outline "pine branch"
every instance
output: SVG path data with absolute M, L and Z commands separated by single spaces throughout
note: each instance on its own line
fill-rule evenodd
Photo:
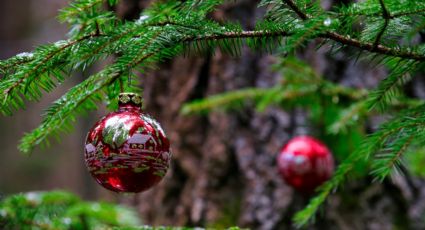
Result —
M 40 70 L 38 69 L 41 67 L 58 54 L 62 52 L 66 49 L 71 47 L 76 44 L 89 39 L 101 36 L 103 36 L 104 35 L 97 33 L 95 33 L 93 34 L 86 35 L 78 39 L 71 41 L 70 41 L 65 44 L 60 46 L 59 48 L 48 55 L 35 66 L 32 71 L 31 71 L 27 73 L 22 78 L 9 88 L 4 91 L 3 93 L 7 95 L 10 91 L 14 90 L 14 88 L 18 86 L 26 80 L 25 84 L 24 93 L 26 93 L 30 84 L 32 83 L 35 78 L 35 77 L 32 76 L 33 73 L 38 72 L 41 74 L 49 69 L 45 67 Z
M 378 17 L 382 18 L 382 3 L 378 0 L 376 1 L 367 1 L 354 3 L 347 6 L 340 7 L 336 13 L 339 17 L 353 17 L 357 16 L 374 17 Z M 425 3 L 421 1 L 406 1 L 402 3 L 396 0 L 386 0 L 385 9 L 392 14 L 388 14 L 389 19 L 394 19 L 407 16 L 412 16 L 419 15 L 425 12 Z
M 231 32 L 227 32 L 214 34 L 195 36 L 189 36 L 183 39 L 182 38 L 182 42 L 191 42 L 200 41 L 217 40 L 235 38 L 259 38 L 270 37 L 285 36 L 289 36 L 293 33 L 291 33 L 287 31 L 269 31 L 260 30 L 256 31 L 251 31 Z
M 396 100 L 396 96 L 399 96 L 400 87 L 404 85 L 405 83 L 411 79 L 409 72 L 414 71 L 418 63 L 413 61 L 401 61 L 393 60 L 394 64 L 392 71 L 379 85 L 377 89 L 372 91 L 369 96 L 367 100 L 367 105 L 370 110 L 377 106 L 383 111 L 387 105 Z
M 415 15 L 425 12 L 425 8 L 420 8 L 410 11 L 402 11 L 393 13 L 387 17 L 390 19 L 395 19 L 401 17 Z M 339 13 L 335 13 L 340 17 L 344 16 L 357 16 L 376 17 L 382 17 L 382 12 L 364 13 L 366 12 L 345 13 L 337 12 Z
M 390 17 L 392 19 L 399 17 L 407 16 L 416 14 L 423 13 L 425 12 L 425 8 L 418 8 L 418 9 L 411 11 L 401 12 L 397 13 L 393 13 Z
M 33 57 L 34 58 L 32 53 L 25 52 L 23 53 L 17 54 L 17 55 L 9 59 L 0 61 L 0 74 L 6 74 L 10 71 L 12 71 L 20 66 L 20 65 L 33 61 Z
M 294 1 L 290 0 L 283 0 L 285 4 L 286 3 L 299 17 L 299 18 L 305 21 L 306 20 L 310 18 L 303 12 L 301 10 L 296 4 Z
M 354 103 L 349 107 L 341 112 L 334 122 L 334 123 L 329 126 L 327 132 L 331 134 L 335 134 L 342 133 L 347 131 L 349 126 L 357 122 L 364 113 L 367 112 L 367 107 L 365 102 L 364 100 Z
M 209 47 L 210 50 L 213 45 L 218 45 L 229 52 L 238 55 L 241 43 L 239 39 L 248 38 L 267 38 L 290 37 L 295 35 L 293 31 L 286 29 L 278 29 L 274 28 L 271 30 L 239 31 L 222 31 L 219 29 L 211 30 L 205 34 L 199 35 L 186 35 L 175 40 L 175 42 L 183 43 L 194 42 L 198 47 Z M 379 35 L 374 43 L 363 42 L 355 39 L 344 36 L 334 32 L 326 32 L 322 34 L 311 34 L 310 38 L 319 37 L 331 39 L 345 45 L 350 45 L 365 50 L 376 53 L 418 60 L 424 60 L 425 56 L 420 54 L 409 51 L 404 51 L 398 48 L 392 48 L 377 44 L 381 36 Z M 11 79 L 5 87 L 3 93 L 6 97 L 4 101 L 8 100 L 7 96 L 16 88 L 26 81 L 25 86 L 22 93 L 25 95 L 36 76 L 29 76 L 36 72 L 40 75 L 49 70 L 49 66 L 39 69 L 57 54 L 83 40 L 100 35 L 98 20 L 95 20 L 96 27 L 92 34 L 86 35 L 75 40 L 48 55 L 37 63 L 30 71 L 18 78 Z M 67 12 L 72 12 L 87 9 L 86 7 L 92 6 L 101 2 L 97 0 L 80 0 L 81 6 L 77 7 L 78 4 Z M 302 12 L 292 0 L 285 0 L 286 4 L 299 15 L 299 17 L 305 20 L 312 20 L 306 14 Z M 93 50 L 95 55 L 102 49 L 106 48 L 116 41 L 122 39 L 122 36 L 116 36 Z M 145 25 L 148 26 L 156 26 L 163 27 L 172 25 L 176 27 L 182 27 L 190 22 L 185 23 L 171 22 L 161 22 L 156 25 Z M 4 104 L 3 109 L 6 113 L 10 113 L 10 105 Z M 91 61 L 93 56 L 89 53 L 81 59 Z M 204 30 L 205 27 L 199 26 L 191 27 L 192 30 Z M 52 82 L 46 82 L 46 88 L 48 92 L 51 88 Z M 20 107 L 23 103 L 17 100 L 13 103 Z M 35 94 L 29 99 L 38 99 L 40 95 Z M 296 39 L 297 44 L 304 39 Z M 299 34 L 304 36 L 305 34 L 302 30 Z M 32 86 L 31 91 L 37 90 Z M 384 5 L 383 12 L 387 12 Z M 212 8 L 209 4 L 206 8 Z M 383 15 L 389 15 L 389 13 L 383 13 Z M 268 44 L 261 44 L 262 47 Z M 25 79 L 30 77 L 30 81 Z M 204 43 L 196 43 L 198 42 L 206 42 Z M 319 25 L 322 22 L 318 21 Z M 270 26 L 273 23 L 269 22 Z M 9 66 L 4 67 L 9 69 Z
M 93 8 L 94 6 L 102 4 L 105 0 L 77 0 L 73 2 L 72 2 L 69 7 L 62 9 L 60 13 L 58 18 L 62 21 L 66 21 L 69 19 L 74 18 L 79 14 L 83 12 L 87 11 Z
M 354 89 L 337 85 L 327 81 L 318 76 L 309 68 L 304 66 L 305 64 L 298 61 L 291 62 L 289 57 L 285 60 L 284 69 L 282 75 L 285 77 L 281 84 L 271 88 L 246 88 L 223 93 L 187 103 L 181 108 L 181 113 L 186 114 L 203 113 L 207 113 L 214 110 L 219 110 L 234 109 L 250 100 L 255 102 L 256 107 L 259 111 L 263 111 L 266 107 L 272 104 L 296 104 L 300 101 L 311 97 L 314 101 L 317 93 L 331 97 L 347 97 L 353 100 L 358 100 L 363 98 L 367 95 L 367 91 Z M 310 104 L 314 102 L 309 101 L 305 104 Z
M 218 46 L 222 49 L 234 55 L 239 55 L 243 40 L 254 46 L 267 47 L 271 50 L 271 43 L 283 37 L 298 38 L 304 38 L 306 32 L 316 25 L 322 26 L 318 32 L 310 34 L 307 39 L 312 39 L 317 37 L 330 38 L 343 44 L 347 44 L 376 53 L 422 59 L 424 55 L 397 49 L 365 42 L 344 36 L 334 32 L 325 32 L 321 16 L 313 19 L 302 12 L 292 0 L 286 0 L 287 4 L 302 18 L 306 21 L 303 28 L 295 33 L 290 23 L 283 24 L 275 22 L 265 21 L 257 25 L 256 30 L 246 31 L 242 30 L 240 26 L 232 24 L 220 24 L 206 19 L 204 14 L 212 9 L 218 1 L 199 2 L 186 2 L 180 9 L 173 5 L 163 7 L 159 3 L 156 13 L 166 8 L 167 14 L 147 19 L 142 17 L 135 22 L 128 22 L 118 27 L 104 28 L 98 23 L 104 17 L 109 18 L 108 14 L 97 13 L 87 18 L 93 27 L 85 32 L 89 31 L 88 35 L 84 35 L 59 46 L 59 49 L 53 49 L 44 56 L 36 55 L 36 59 L 31 59 L 36 65 L 27 65 L 33 67 L 25 73 L 17 76 L 11 75 L 8 81 L 2 82 L 5 103 L 2 108 L 9 114 L 11 107 L 23 107 L 23 98 L 38 99 L 41 95 L 38 86 L 48 91 L 52 90 L 54 83 L 43 73 L 50 70 L 60 64 L 59 71 L 68 70 L 74 70 L 79 65 L 85 66 L 98 59 L 103 55 L 120 53 L 126 55 L 136 55 L 131 59 L 122 59 L 99 76 L 105 76 L 105 80 L 95 89 L 87 91 L 90 95 L 83 96 L 76 94 L 68 98 L 71 102 L 74 97 L 81 99 L 81 103 L 76 103 L 74 108 L 65 102 L 65 107 L 58 106 L 54 111 L 65 110 L 63 117 L 52 113 L 47 114 L 45 118 L 51 116 L 55 120 L 72 118 L 73 111 L 79 111 L 87 101 L 87 109 L 92 109 L 103 88 L 112 83 L 124 72 L 138 63 L 139 53 L 132 54 L 147 45 L 153 45 L 152 50 L 165 50 L 159 54 L 151 54 L 147 58 L 153 62 L 165 59 L 177 54 L 177 50 L 167 49 L 171 46 L 179 50 L 188 45 L 194 45 L 197 50 L 211 50 Z M 27 151 L 53 132 L 63 126 L 61 122 L 54 125 L 41 127 L 38 134 L 34 133 L 27 135 L 20 148 Z M 143 39 L 150 35 L 149 31 L 157 31 L 162 35 L 154 38 L 145 44 Z M 190 10 L 194 12 L 183 17 L 174 16 L 182 13 L 181 9 Z M 97 0 L 80 0 L 86 4 L 92 4 Z M 72 54 L 63 54 L 65 50 L 72 51 Z M 13 92 L 16 87 L 23 92 Z M 68 12 L 79 11 L 78 7 Z M 51 60 L 55 60 L 49 65 L 44 65 Z M 83 41 L 94 42 L 84 45 Z M 59 55 L 66 55 L 62 58 L 58 58 Z M 191 10 L 198 7 L 199 11 Z M 46 135 L 40 134 L 46 130 Z M 89 23 L 83 20 L 82 24 Z M 25 94 L 22 98 L 19 93 Z M 65 108 L 71 109 L 67 112 Z
M 382 154 L 378 154 L 376 159 L 374 159 L 374 165 L 373 163 L 371 174 L 376 178 L 374 179 L 382 182 L 392 171 L 396 167 L 401 164 L 400 162 L 402 158 L 402 154 L 404 154 L 407 149 L 414 139 L 416 133 L 408 133 L 404 136 L 400 138 L 397 137 L 397 140 L 393 141 L 393 142 L 388 148 L 383 150 L 385 152 L 389 152 Z
M 270 92 L 270 89 L 248 88 L 223 94 L 212 96 L 205 100 L 205 99 L 194 101 L 190 103 L 184 105 L 181 110 L 181 113 L 186 115 L 189 114 L 204 112 L 207 112 L 213 109 L 222 109 L 226 107 L 230 104 L 240 103 L 248 99 L 254 99 L 262 96 Z
M 135 211 L 118 205 L 101 202 L 86 202 L 81 200 L 76 196 L 67 192 L 55 191 L 49 192 L 34 192 L 22 193 L 3 197 L 0 201 L 0 224 L 3 229 L 80 229 L 83 224 L 82 217 L 86 220 L 86 229 L 112 229 L 112 227 L 129 226 L 135 226 L 140 225 L 140 221 Z
M 368 136 L 359 147 L 339 165 L 332 178 L 324 184 L 318 189 L 319 194 L 310 201 L 308 206 L 295 215 L 294 220 L 297 226 L 303 226 L 313 217 L 320 206 L 325 202 L 326 198 L 344 182 L 348 173 L 351 172 L 356 164 L 361 161 L 366 161 L 374 154 L 383 148 L 386 143 L 390 141 L 393 136 L 403 131 L 409 133 L 413 133 L 420 127 L 425 128 L 425 107 L 422 105 L 415 108 L 405 111 L 394 118 L 382 124 L 376 132 Z
M 73 41 L 70 41 L 63 44 L 57 43 L 46 49 L 46 51 L 40 51 L 44 54 L 39 58 L 32 58 L 27 61 L 31 63 L 26 69 L 13 75 L 2 81 L 0 85 L 2 104 L 1 107 L 2 112 L 6 114 L 11 114 L 13 108 L 23 107 L 21 96 L 25 94 L 27 98 L 37 100 L 41 97 L 41 93 L 33 87 L 40 87 L 47 91 L 54 89 L 54 83 L 47 78 L 37 81 L 34 86 L 33 81 L 37 76 L 42 76 L 48 71 L 53 71 L 52 68 L 58 68 L 62 58 L 54 59 L 57 55 L 68 55 L 63 51 L 67 50 L 76 44 L 85 40 L 87 40 L 100 35 L 90 34 Z M 63 80 L 60 73 L 56 72 L 56 77 L 59 81 Z M 30 92 L 27 90 L 31 88 Z
M 69 122 L 75 119 L 74 118 L 75 114 L 84 112 L 84 111 L 96 109 L 96 102 L 100 100 L 99 91 L 113 82 L 121 75 L 133 67 L 141 63 L 151 57 L 160 53 L 160 50 L 149 50 L 151 44 L 161 33 L 157 32 L 144 47 L 129 59 L 125 56 L 118 59 L 116 63 L 106 68 L 98 74 L 93 75 L 83 82 L 74 87 L 51 106 L 45 115 L 42 124 L 30 133 L 25 135 L 19 146 L 20 151 L 26 153 L 30 153 L 36 145 L 40 144 L 50 136 L 65 128 L 69 127 Z
M 420 54 L 413 52 L 406 52 L 399 49 L 392 48 L 381 45 L 377 45 L 376 49 L 373 43 L 366 42 L 362 42 L 356 39 L 346 37 L 337 33 L 333 32 L 328 32 L 319 36 L 319 37 L 324 38 L 328 38 L 334 40 L 343 44 L 351 46 L 374 53 L 375 53 L 410 59 L 421 61 L 425 60 L 425 55 Z M 285 36 L 289 36 L 293 33 L 286 31 L 276 31 L 272 32 L 268 31 L 243 31 L 241 32 L 228 32 L 221 34 L 214 34 L 202 36 L 195 37 L 191 36 L 184 39 L 183 41 L 215 40 L 221 39 L 232 38 L 245 38 L 266 37 Z
M 381 54 L 410 59 L 421 61 L 425 60 L 425 55 L 413 52 L 407 51 L 403 51 L 399 49 L 387 47 L 382 45 L 367 42 L 363 42 L 356 39 L 345 36 L 335 32 L 327 32 L 318 36 L 322 38 L 327 38 L 333 40 L 342 44 L 355 47 L 364 50 L 374 53 Z M 302 12 L 298 6 L 291 0 L 283 0 L 285 4 L 287 4 L 301 19 L 305 21 L 310 19 L 306 14 Z
M 384 0 L 379 0 L 379 2 L 381 6 L 382 12 L 382 16 L 384 20 L 384 24 L 382 28 L 376 37 L 374 44 L 374 48 L 376 49 L 379 44 L 382 37 L 384 33 L 387 28 L 388 25 L 391 18 L 391 14 L 388 11 L 384 3 Z

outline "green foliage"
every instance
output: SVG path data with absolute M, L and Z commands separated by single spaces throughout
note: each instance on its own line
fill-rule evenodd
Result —
M 395 101 L 400 94 L 402 93 L 400 88 L 408 81 L 410 80 L 410 76 L 409 72 L 413 72 L 417 63 L 413 61 L 407 60 L 408 61 L 398 60 L 398 61 L 393 59 L 392 62 L 398 62 L 396 63 L 390 63 L 393 69 L 391 73 L 383 80 L 376 90 L 371 93 L 368 100 L 368 107 L 371 108 L 378 106 L 383 112 L 386 106 L 391 102 Z
M 47 109 L 40 126 L 24 136 L 19 146 L 21 152 L 30 153 L 36 145 L 48 144 L 49 137 L 58 137 L 61 132 L 70 130 L 76 117 L 96 108 L 101 101 L 106 101 L 110 109 L 118 93 L 123 90 L 134 91 L 138 90 L 128 84 L 128 75 L 138 71 L 142 73 L 154 68 L 155 64 L 178 55 L 209 54 L 219 49 L 231 55 L 239 56 L 243 46 L 287 56 L 316 39 L 321 39 L 321 46 L 329 45 L 331 55 L 347 47 L 353 47 L 353 57 L 387 67 L 389 74 L 376 89 L 369 91 L 348 88 L 326 80 L 316 74 L 309 67 L 293 58 L 288 58 L 276 67 L 284 77 L 280 83 L 269 89 L 257 88 L 243 89 L 218 95 L 186 105 L 182 111 L 186 113 L 202 112 L 206 113 L 217 108 L 235 109 L 252 103 L 261 111 L 272 105 L 290 109 L 295 106 L 301 106 L 309 109 L 311 122 L 324 132 L 316 134 L 330 143 L 351 139 L 351 144 L 335 146 L 333 150 L 343 162 L 336 172 L 334 177 L 319 190 L 319 194 L 307 207 L 294 218 L 299 225 L 306 224 L 329 194 L 342 184 L 348 173 L 367 164 L 376 180 L 381 180 L 399 167 L 406 151 L 413 151 L 409 144 L 416 145 L 423 132 L 422 101 L 410 99 L 403 95 L 401 88 L 416 73 L 424 70 L 425 44 L 418 44 L 418 38 L 425 28 L 425 2 L 410 0 L 400 2 L 396 0 L 368 0 L 341 6 L 335 6 L 330 10 L 322 9 L 319 1 L 303 0 L 263 0 L 259 5 L 267 8 L 265 16 L 257 21 L 254 30 L 246 31 L 237 22 L 215 21 L 208 16 L 222 1 L 216 0 L 159 1 L 142 12 L 139 19 L 132 21 L 123 21 L 106 8 L 107 3 L 111 6 L 118 4 L 118 0 L 76 0 L 60 12 L 59 20 L 69 25 L 68 39 L 37 47 L 32 53 L 23 53 L 0 62 L 0 113 L 11 116 L 16 110 L 24 108 L 27 101 L 39 101 L 45 92 L 51 92 L 68 77 L 110 57 L 114 57 L 111 63 L 79 84 L 73 87 Z M 389 112 L 394 116 L 374 133 L 361 141 L 365 135 L 362 124 L 367 117 L 381 112 Z
M 423 170 L 425 166 L 425 148 L 421 140 L 416 142 L 413 142 L 411 146 L 406 151 L 404 159 L 403 159 L 406 163 L 407 168 L 413 176 L 420 177 L 425 177 L 425 170 Z
M 377 131 L 365 138 L 360 146 L 345 160 L 341 163 L 331 179 L 319 188 L 319 195 L 312 199 L 309 205 L 303 210 L 296 215 L 294 219 L 299 226 L 304 225 L 315 213 L 319 207 L 330 193 L 341 185 L 345 181 L 347 173 L 351 171 L 358 162 L 368 161 L 372 155 L 377 157 L 373 159 L 372 168 L 372 175 L 378 180 L 382 180 L 391 173 L 392 169 L 396 168 L 400 165 L 401 157 L 405 152 L 411 141 L 411 137 L 413 133 L 423 133 L 424 129 L 424 116 L 418 114 L 423 113 L 425 106 L 419 106 L 416 108 L 408 110 L 381 125 Z M 379 152 L 384 152 L 379 154 Z
M 162 226 L 158 227 L 142 226 L 137 214 L 135 211 L 129 208 L 104 202 L 89 202 L 83 201 L 78 197 L 70 193 L 62 191 L 52 191 L 50 192 L 31 192 L 14 195 L 3 198 L 0 202 L 0 229 L 6 229 L 71 229 L 75 230 L 82 229 L 103 229 L 126 230 L 184 230 L 201 229 L 199 228 L 177 227 L 170 227 Z M 221 229 L 238 230 L 241 228 L 235 227 Z
M 137 213 L 128 208 L 107 203 L 84 202 L 74 195 L 67 192 L 59 191 L 51 192 L 32 192 L 10 196 L 3 199 L 0 203 L 0 227 L 3 229 L 95 229 L 119 226 L 133 226 L 140 225 L 140 221 L 137 216 Z
M 202 229 L 204 228 L 194 227 L 196 228 L 184 227 L 167 227 L 163 226 L 159 227 L 141 226 L 142 227 L 115 227 L 111 229 L 116 230 L 195 230 Z M 221 228 L 219 229 L 236 230 L 241 230 L 244 228 L 235 227 L 231 227 L 229 228 Z M 214 228 L 205 228 L 208 229 L 216 229 Z

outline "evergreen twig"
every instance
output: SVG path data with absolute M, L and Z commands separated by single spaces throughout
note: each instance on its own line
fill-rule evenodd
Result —
M 391 15 L 388 11 L 383 1 L 384 0 L 379 0 L 379 2 L 381 6 L 382 12 L 382 16 L 384 20 L 384 24 L 382 27 L 382 28 L 376 37 L 374 44 L 374 48 L 376 49 L 379 44 L 380 41 L 385 31 L 386 30 L 389 23 L 390 17 L 391 19 Z
M 425 60 L 425 56 L 414 52 L 403 52 L 403 51 L 377 44 L 367 42 L 363 42 L 353 38 L 350 38 L 335 32 L 327 32 L 319 36 L 323 38 L 328 38 L 333 40 L 342 44 L 352 46 L 364 50 L 374 53 L 376 53 L 398 57 L 412 59 L 421 61 Z M 301 11 L 295 3 L 291 0 L 282 0 L 303 20 L 307 20 L 310 18 L 306 14 Z

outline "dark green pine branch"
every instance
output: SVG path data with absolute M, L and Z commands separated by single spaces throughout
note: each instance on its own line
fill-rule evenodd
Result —
M 150 44 L 161 34 L 158 31 L 145 46 L 141 48 L 134 58 L 123 67 L 118 64 L 114 64 L 106 68 L 98 74 L 92 76 L 77 86 L 71 89 L 68 93 L 63 96 L 50 107 L 41 125 L 30 133 L 25 135 L 19 146 L 20 151 L 26 153 L 30 153 L 35 146 L 39 144 L 51 135 L 56 133 L 60 130 L 66 127 L 73 118 L 72 114 L 79 112 L 84 112 L 90 109 L 96 109 L 95 102 L 101 98 L 98 92 L 113 82 L 130 68 L 139 64 L 160 52 L 160 50 L 155 50 L 148 52 L 140 57 L 139 54 L 143 53 L 148 49 Z M 119 64 L 120 59 L 116 60 Z
M 383 45 L 366 42 L 361 41 L 356 39 L 345 36 L 335 32 L 326 32 L 318 37 L 327 38 L 333 40 L 342 44 L 358 48 L 369 52 L 398 57 L 417 60 L 421 61 L 425 60 L 425 55 L 413 52 L 408 52 L 400 50 L 401 49 L 387 47 Z M 291 0 L 283 0 L 283 2 L 289 6 L 299 17 L 301 19 L 305 21 L 306 20 L 310 19 L 308 15 L 301 11 L 301 9 L 297 6 L 295 2 Z
M 414 139 L 415 135 L 417 135 L 417 131 L 413 133 L 409 133 L 406 135 L 397 139 L 386 149 L 382 150 L 388 153 L 379 154 L 375 160 L 373 165 L 371 173 L 375 178 L 377 180 L 382 181 L 392 172 L 394 168 L 397 169 L 401 163 L 402 156 L 410 145 Z
M 419 63 L 415 61 L 407 60 L 390 60 L 390 64 L 392 64 L 394 68 L 391 68 L 391 71 L 384 80 L 381 81 L 377 88 L 370 93 L 368 98 L 366 102 L 369 109 L 377 107 L 382 111 L 384 111 L 387 105 L 392 102 L 397 100 L 397 98 L 400 94 L 401 88 L 407 82 L 411 79 L 410 72 L 415 70 Z
M 31 53 L 23 53 L 16 55 L 17 56 L 11 58 L 5 62 L 0 62 L 0 74 L 6 74 L 10 71 L 12 71 L 16 69 L 21 65 L 32 61 L 33 59 L 33 54 Z
M 379 2 L 381 6 L 382 12 L 382 16 L 384 20 L 384 24 L 382 27 L 382 28 L 376 37 L 374 44 L 374 48 L 376 49 L 377 48 L 384 33 L 388 26 L 389 22 L 391 18 L 391 14 L 388 11 L 383 1 L 384 0 L 379 0 Z
M 425 55 L 414 52 L 406 52 L 401 50 L 397 48 L 392 48 L 378 44 L 376 47 L 373 43 L 367 42 L 363 42 L 356 39 L 346 37 L 335 32 L 329 32 L 321 36 L 324 38 L 328 38 L 340 43 L 346 45 L 358 48 L 367 51 L 378 54 L 387 55 L 420 61 L 425 60 Z
M 323 37 L 329 38 L 339 42 L 373 52 L 418 60 L 425 60 L 425 56 L 410 52 L 404 52 L 380 45 L 358 41 L 358 40 L 346 37 L 333 32 L 329 32 L 322 36 Z M 212 34 L 200 36 L 188 36 L 178 42 L 190 42 L 214 40 L 230 39 L 234 38 L 277 37 L 289 36 L 293 33 L 286 31 L 243 31 L 239 32 L 228 32 Z M 42 67 L 41 66 L 63 50 L 75 44 L 84 40 L 98 36 L 104 36 L 100 34 L 97 33 L 93 34 L 87 35 L 70 42 L 48 56 L 38 64 L 27 74 L 23 76 L 3 91 L 3 95 L 7 95 L 26 80 L 33 72 L 38 71 L 38 67 Z M 155 26 L 161 26 L 172 25 L 172 23 L 164 22 Z M 300 17 L 308 17 L 300 12 L 299 11 Z M 120 36 L 119 36 L 111 40 L 114 41 L 118 40 Z M 48 69 L 41 69 L 42 73 Z M 97 49 L 101 49 L 104 47 L 102 46 Z M 32 82 L 30 80 L 27 85 Z M 290 2 L 294 3 L 289 0 L 285 0 Z
M 387 17 L 390 19 L 394 19 L 406 16 L 408 16 L 420 14 L 425 12 L 425 8 L 420 6 L 412 10 L 405 10 L 403 9 L 396 12 L 394 12 Z M 337 12 L 336 14 L 339 16 L 357 16 L 376 17 L 382 17 L 382 12 L 374 12 L 370 13 L 362 11 L 357 11 L 359 12 Z
M 77 0 L 77 1 L 70 3 L 70 6 L 61 10 L 60 17 L 58 18 L 62 21 L 66 21 L 67 19 L 74 18 L 78 14 L 89 10 L 98 5 L 102 4 L 105 0 L 89 0 L 91 1 L 83 0 Z
M 326 198 L 342 184 L 346 179 L 346 175 L 351 172 L 356 164 L 361 161 L 367 162 L 371 157 L 386 145 L 390 145 L 395 142 L 399 145 L 398 149 L 401 151 L 396 151 L 395 155 L 401 156 L 407 146 L 405 145 L 408 140 L 404 141 L 397 136 L 402 132 L 405 133 L 414 133 L 420 126 L 422 131 L 425 126 L 425 116 L 423 115 L 425 107 L 422 105 L 404 112 L 403 114 L 398 114 L 398 116 L 382 124 L 378 130 L 364 139 L 362 145 L 357 148 L 355 152 L 351 153 L 338 167 L 331 179 L 323 184 L 318 190 L 318 195 L 310 200 L 309 204 L 295 215 L 294 220 L 297 226 L 304 226 L 316 213 L 319 207 L 325 202 Z M 395 157 L 386 158 L 389 160 L 387 165 L 391 165 L 392 159 L 399 159 Z M 383 172 L 387 175 L 388 171 L 378 171 Z M 411 119 L 406 119 L 407 116 Z M 381 165 L 379 163 L 375 165 Z M 379 177 L 379 175 L 374 176 Z
M 199 41 L 218 40 L 236 38 L 254 38 L 275 37 L 284 37 L 289 36 L 293 33 L 286 31 L 274 31 L 260 30 L 258 31 L 251 31 L 231 32 L 227 32 L 214 34 L 198 36 L 190 36 L 183 39 L 182 38 L 182 42 L 194 42 Z
M 84 36 L 76 40 L 67 42 L 65 45 L 63 45 L 58 49 L 54 51 L 48 55 L 36 65 L 34 69 L 30 72 L 25 75 L 9 88 L 5 89 L 4 93 L 7 94 L 11 91 L 17 86 L 21 84 L 25 79 L 33 73 L 37 71 L 39 67 L 43 66 L 44 64 L 50 60 L 57 54 L 72 46 L 85 40 L 99 36 L 102 36 L 99 34 L 90 34 L 85 36 Z M 22 60 L 13 64 L 14 66 L 28 62 L 33 60 L 35 59 L 27 58 L 26 60 Z M 5 69 L 12 67 L 10 65 L 5 65 Z M 45 68 L 40 71 L 42 72 L 48 69 L 46 68 Z
M 400 12 L 398 13 L 394 13 L 388 17 L 390 17 L 390 19 L 392 19 L 405 16 L 418 14 L 423 13 L 425 12 L 425 8 L 418 8 L 418 9 L 412 11 Z

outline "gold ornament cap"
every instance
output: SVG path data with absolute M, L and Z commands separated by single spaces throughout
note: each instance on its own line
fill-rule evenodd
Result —
M 119 105 L 130 105 L 128 104 L 134 105 L 140 107 L 142 104 L 142 98 L 139 94 L 135 93 L 120 93 L 119 96 Z

